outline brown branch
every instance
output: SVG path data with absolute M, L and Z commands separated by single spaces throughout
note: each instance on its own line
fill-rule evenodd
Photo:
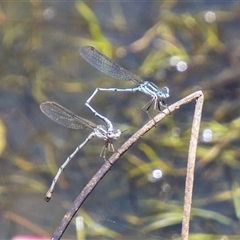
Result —
M 204 95 L 203 94 L 202 91 L 197 91 L 184 98 L 177 102 L 173 104 L 160 113 L 152 120 L 147 123 L 139 130 L 133 135 L 113 154 L 108 161 L 107 160 L 85 187 L 75 200 L 70 208 L 62 220 L 59 226 L 53 235 L 52 239 L 56 240 L 61 238 L 61 237 L 74 216 L 88 196 L 104 176 L 110 169 L 113 164 L 139 139 L 150 130 L 158 123 L 168 115 L 177 109 L 182 105 L 186 104 L 194 99 L 197 99 Z
M 183 215 L 182 228 L 182 232 L 181 236 L 182 240 L 188 240 L 189 230 L 190 215 L 191 209 L 192 200 L 192 196 L 194 177 L 194 169 L 195 165 L 196 155 L 198 140 L 200 126 L 202 113 L 202 109 L 204 100 L 204 95 L 202 94 L 197 100 L 193 119 L 191 135 L 190 140 L 187 169 L 186 180 L 185 188 L 184 203 Z

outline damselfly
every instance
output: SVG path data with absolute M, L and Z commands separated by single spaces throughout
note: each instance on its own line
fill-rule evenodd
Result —
M 161 90 L 153 83 L 149 81 L 144 81 L 136 75 L 125 69 L 101 53 L 93 47 L 89 46 L 82 46 L 79 51 L 81 56 L 88 62 L 97 69 L 105 74 L 114 78 L 127 81 L 132 81 L 139 85 L 132 88 L 125 88 L 121 89 L 117 88 L 96 88 L 92 95 L 88 99 L 85 104 L 95 115 L 101 118 L 101 115 L 94 109 L 90 106 L 90 102 L 98 91 L 115 91 L 130 92 L 134 92 L 139 91 L 151 96 L 153 98 L 141 109 L 146 110 L 147 114 L 151 106 L 153 105 L 154 109 L 161 111 L 161 107 L 167 108 L 167 106 L 163 100 L 170 96 L 169 92 L 169 88 L 165 86 Z
M 105 143 L 99 156 L 105 159 L 107 150 L 110 151 L 114 151 L 114 147 L 112 143 L 112 139 L 118 139 L 121 134 L 121 130 L 113 128 L 109 130 L 106 126 L 101 125 L 97 125 L 94 123 L 75 114 L 67 109 L 56 103 L 51 101 L 48 101 L 41 103 L 40 108 L 43 113 L 51 119 L 61 125 L 65 127 L 73 129 L 77 129 L 90 128 L 92 131 L 84 141 L 84 142 L 80 144 L 61 166 L 58 171 L 52 182 L 51 186 L 46 194 L 45 200 L 48 202 L 50 199 L 56 183 L 60 175 L 66 166 L 80 149 L 91 139 L 94 137 L 97 137 L 104 140 Z M 106 125 L 110 123 L 112 127 L 111 122 L 107 119 Z

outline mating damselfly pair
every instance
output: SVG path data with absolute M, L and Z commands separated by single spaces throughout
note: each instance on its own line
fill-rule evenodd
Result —
M 83 143 L 79 145 L 71 155 L 70 155 L 59 169 L 45 197 L 46 201 L 50 200 L 55 185 L 62 171 L 79 150 L 93 137 L 97 137 L 104 140 L 105 142 L 104 146 L 99 156 L 105 159 L 107 150 L 114 151 L 112 140 L 119 138 L 121 134 L 120 130 L 113 127 L 113 125 L 111 121 L 99 113 L 90 105 L 90 101 L 94 98 L 98 91 L 133 92 L 133 93 L 139 91 L 151 96 L 151 100 L 142 108 L 149 116 L 148 112 L 152 105 L 155 110 L 161 111 L 161 107 L 167 108 L 164 99 L 169 98 L 169 88 L 167 87 L 160 89 L 153 83 L 149 81 L 144 81 L 136 75 L 125 69 L 101 53 L 93 47 L 89 46 L 85 46 L 80 48 L 79 52 L 82 57 L 93 66 L 100 71 L 109 76 L 121 80 L 128 81 L 132 81 L 138 85 L 132 88 L 96 88 L 92 95 L 87 100 L 85 104 L 97 117 L 104 121 L 105 125 L 97 125 L 94 123 L 77 115 L 58 104 L 54 102 L 48 101 L 41 103 L 40 108 L 44 114 L 54 121 L 67 128 L 78 129 L 89 128 L 93 130 L 88 136 Z

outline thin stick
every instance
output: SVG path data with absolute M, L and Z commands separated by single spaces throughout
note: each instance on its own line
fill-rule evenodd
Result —
M 189 228 L 190 216 L 192 200 L 192 196 L 194 177 L 194 170 L 196 158 L 196 155 L 198 140 L 200 126 L 202 113 L 202 109 L 204 100 L 204 95 L 201 95 L 197 100 L 193 119 L 191 135 L 189 148 L 188 159 L 187 169 L 186 180 L 185 188 L 184 207 L 183 214 L 181 239 L 184 240 L 188 240 L 189 232 Z
M 125 142 L 110 158 L 108 162 L 107 160 L 84 188 L 75 200 L 72 205 L 68 211 L 65 215 L 56 231 L 54 233 L 52 239 L 56 240 L 60 239 L 69 224 L 74 216 L 88 196 L 93 190 L 104 176 L 108 172 L 112 166 L 131 146 L 145 134 L 151 129 L 155 127 L 157 122 L 159 122 L 172 112 L 181 107 L 179 106 L 186 104 L 191 101 L 199 98 L 203 95 L 202 91 L 197 91 L 184 98 L 177 102 L 173 104 L 166 109 L 160 113 L 146 124 Z

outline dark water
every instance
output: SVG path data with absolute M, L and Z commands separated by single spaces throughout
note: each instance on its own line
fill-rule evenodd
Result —
M 129 70 L 154 83 L 161 88 L 167 85 L 170 89 L 170 98 L 166 100 L 168 105 L 197 90 L 202 89 L 205 95 L 205 99 L 195 175 L 192 217 L 190 227 L 191 236 L 206 239 L 207 235 L 211 235 L 213 239 L 219 239 L 224 235 L 238 238 L 239 234 L 239 129 L 240 125 L 239 114 L 239 67 L 240 45 L 239 13 L 240 5 L 235 1 L 169 2 L 150 1 L 92 2 L 85 3 L 69 1 L 43 2 L 5 2 L 0 5 L 1 70 L 0 75 L 0 194 L 1 203 L 0 239 L 10 239 L 17 235 L 30 235 L 50 236 L 58 225 L 72 202 L 103 163 L 103 160 L 98 157 L 104 142 L 96 138 L 86 145 L 69 164 L 59 180 L 50 203 L 44 202 L 43 198 L 58 168 L 69 155 L 89 134 L 88 130 L 69 130 L 53 122 L 42 114 L 39 108 L 41 102 L 47 100 L 55 101 L 74 112 L 98 124 L 103 124 L 83 104 L 96 87 L 110 87 L 129 88 L 135 85 L 130 82 L 123 82 L 107 77 L 92 67 L 81 58 L 78 52 L 80 46 L 91 45 L 103 52 Z M 194 102 L 184 106 L 166 118 L 125 153 L 89 196 L 79 212 L 84 218 L 86 239 L 171 239 L 180 235 L 185 178 L 185 171 L 194 106 Z M 100 92 L 92 102 L 93 106 L 112 121 L 116 127 L 126 131 L 114 145 L 116 149 L 135 132 L 148 121 L 148 116 L 140 108 L 150 99 L 141 93 L 122 93 Z M 163 177 L 156 182 L 148 179 L 154 169 L 162 169 Z M 67 239 L 76 239 L 74 221 L 63 236 Z

